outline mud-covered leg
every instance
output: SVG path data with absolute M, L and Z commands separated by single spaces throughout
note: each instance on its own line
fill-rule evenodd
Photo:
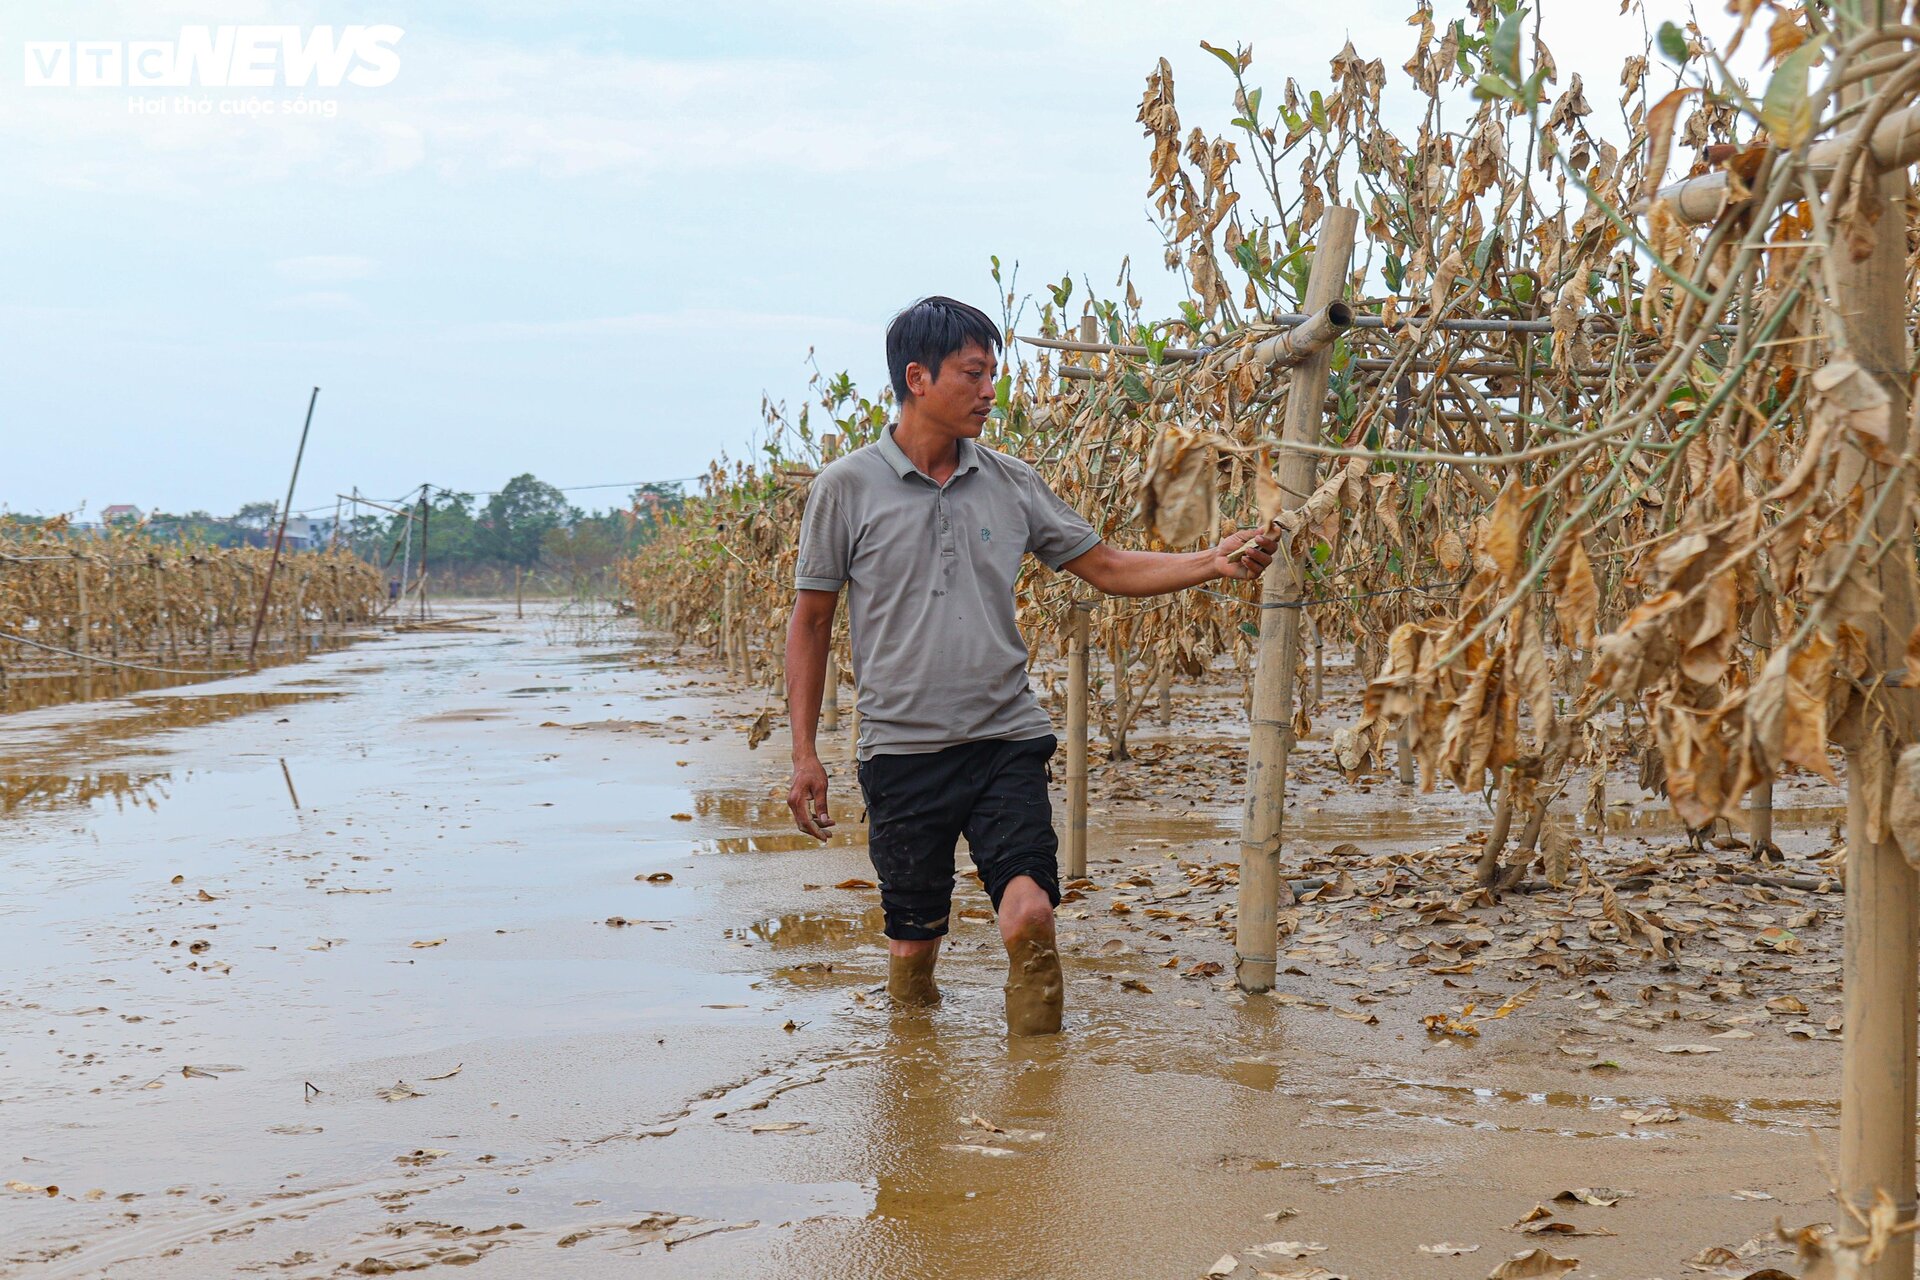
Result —
M 1056 946 L 1052 903 L 1046 890 L 1030 877 L 1018 876 L 1009 883 L 1000 904 L 999 925 L 1009 958 L 1008 979 L 1005 988 L 1005 1014 L 1009 1033 L 1017 1037 L 1058 1033 L 1061 1027 L 1063 1007 L 1063 978 Z
M 940 992 L 933 978 L 941 939 L 935 938 L 926 940 L 889 940 L 888 994 L 895 1003 L 904 1006 L 922 1007 L 937 1004 L 940 999 Z

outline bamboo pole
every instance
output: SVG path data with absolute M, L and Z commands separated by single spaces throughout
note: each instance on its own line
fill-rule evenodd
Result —
M 283 544 L 298 476 L 302 461 L 319 389 L 316 385 L 312 392 L 291 474 L 286 498 L 281 511 L 281 518 L 276 530 L 268 570 L 255 617 L 247 651 L 247 663 L 250 668 L 255 665 L 255 656 L 260 635 L 265 619 L 272 587 Z
M 83 556 L 76 559 L 76 602 L 77 626 L 72 647 L 80 657 L 81 695 L 83 701 L 92 697 L 91 683 L 93 665 L 90 659 L 91 648 L 90 637 L 90 615 L 88 593 L 88 562 Z
M 719 643 L 727 674 L 730 678 L 736 675 L 736 662 L 734 618 L 736 586 L 734 569 L 730 564 L 724 571 L 721 626 Z
M 1301 641 L 1301 609 L 1268 607 L 1261 610 L 1258 666 L 1255 672 L 1235 945 L 1238 986 L 1249 993 L 1270 990 L 1275 980 L 1278 910 L 1285 887 L 1279 874 L 1294 677 Z M 1320 311 L 1342 296 L 1347 280 L 1358 218 L 1356 210 L 1334 205 L 1326 210 L 1319 228 L 1302 309 Z M 1288 441 L 1317 442 L 1320 436 L 1332 351 L 1323 346 L 1291 371 L 1282 438 Z M 1277 480 L 1288 503 L 1302 504 L 1315 488 L 1316 458 L 1311 454 L 1290 450 L 1281 456 Z M 1262 603 L 1272 607 L 1299 598 L 1303 586 L 1300 565 L 1282 553 L 1263 576 Z
M 1864 1216 L 1880 1191 L 1891 1197 L 1901 1223 L 1915 1217 L 1916 1004 L 1920 1002 L 1920 880 L 1890 835 L 1869 836 L 1867 786 L 1888 786 L 1890 766 L 1870 777 L 1867 765 L 1875 751 L 1897 752 L 1915 738 L 1914 694 L 1881 684 L 1867 713 L 1864 736 L 1847 751 L 1848 801 L 1845 944 L 1843 979 L 1845 1031 L 1841 1088 L 1840 1192 Z M 1873 251 L 1859 262 L 1842 248 L 1835 253 L 1835 305 L 1849 356 L 1874 375 L 1891 398 L 1888 451 L 1900 455 L 1909 437 L 1907 378 L 1910 355 L 1905 325 L 1906 205 L 1908 182 L 1904 167 L 1880 175 Z M 1881 557 L 1872 572 L 1883 606 L 1868 636 L 1869 670 L 1888 671 L 1904 664 L 1904 642 L 1918 615 L 1911 553 Z M 1914 1236 L 1902 1232 L 1858 1272 L 1862 1280 L 1913 1280 Z M 1876 492 L 1894 480 L 1850 443 L 1838 463 L 1836 485 L 1849 488 L 1857 476 L 1871 503 Z M 1873 535 L 1910 547 L 1913 533 L 1907 495 L 1895 493 L 1883 508 Z M 1847 0 L 1854 21 L 1869 26 L 1898 22 L 1897 12 L 1879 0 Z M 1891 743 L 1882 747 L 1880 717 L 1882 710 L 1891 721 Z M 1862 84 L 1842 94 L 1843 107 L 1868 91 Z M 1875 798 L 1885 813 L 1885 794 Z
M 1173 664 L 1170 658 L 1163 657 L 1156 677 L 1156 711 L 1158 723 L 1162 728 L 1170 728 L 1172 723 L 1172 690 Z
M 1403 718 L 1396 727 L 1396 759 L 1398 774 L 1398 781 L 1403 785 L 1411 786 L 1416 784 L 1417 778 L 1410 740 L 1410 728 L 1408 720 Z
M 516 619 L 524 619 L 523 604 L 523 591 L 524 569 L 520 566 L 516 566 L 515 601 Z
M 836 731 L 839 727 L 839 662 L 837 652 L 830 643 L 827 658 L 820 721 L 820 726 L 823 730 Z
M 1088 655 L 1092 601 L 1077 600 L 1071 605 L 1069 640 L 1066 787 L 1067 810 L 1066 872 L 1069 877 L 1085 876 L 1087 869 L 1088 755 Z

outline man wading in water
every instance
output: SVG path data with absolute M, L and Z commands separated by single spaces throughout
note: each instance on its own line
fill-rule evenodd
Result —
M 808 497 L 796 566 L 797 597 L 785 650 L 795 767 L 788 804 L 801 831 L 825 841 L 830 829 L 827 776 L 816 752 L 816 730 L 838 591 L 847 583 L 860 719 L 858 777 L 869 814 L 869 852 L 879 878 L 890 957 L 888 992 L 900 1004 L 932 1004 L 940 996 L 932 977 L 940 940 L 948 931 L 957 837 L 965 834 L 1010 957 L 1005 1012 L 1012 1035 L 1053 1034 L 1061 1025 L 1062 983 L 1052 915 L 1060 895 L 1045 766 L 1057 743 L 1030 686 L 1027 648 L 1015 622 L 1014 583 L 1026 552 L 1110 595 L 1146 597 L 1224 578 L 1254 578 L 1270 563 L 1274 541 L 1243 531 L 1209 549 L 1183 554 L 1113 549 L 1024 462 L 976 444 L 994 404 L 999 330 L 982 311 L 948 298 L 930 296 L 892 319 L 885 348 L 900 417 L 880 438 L 820 471 Z M 1227 556 L 1250 539 L 1255 543 L 1237 563 Z

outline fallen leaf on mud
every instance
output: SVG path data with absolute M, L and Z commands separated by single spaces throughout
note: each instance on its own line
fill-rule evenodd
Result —
M 1152 989 L 1141 980 L 1128 978 L 1121 981 L 1120 985 L 1121 989 L 1138 993 L 1150 994 Z
M 1535 1249 L 1522 1253 L 1516 1254 L 1489 1272 L 1488 1280 L 1532 1280 L 1539 1277 L 1557 1277 L 1579 1266 L 1578 1258 L 1560 1258 L 1543 1249 Z
M 1271 1243 L 1253 1246 L 1250 1251 L 1291 1259 L 1298 1259 L 1328 1251 L 1328 1246 L 1315 1242 L 1285 1241 L 1276 1241 Z
M 807 1128 L 807 1122 L 793 1121 L 784 1122 L 767 1122 L 750 1126 L 750 1133 L 774 1133 L 795 1131 Z
M 1753 945 L 1783 954 L 1802 954 L 1805 948 L 1800 939 L 1791 930 L 1775 926 L 1763 929 L 1752 938 Z
M 210 942 L 206 940 L 197 940 L 190 944 L 188 950 L 194 954 L 201 954 L 210 949 Z
M 1209 960 L 1196 963 L 1185 971 L 1183 976 L 1190 978 L 1207 978 L 1219 975 L 1223 972 L 1223 965 L 1218 962 Z
M 1716 1271 L 1740 1261 L 1740 1255 L 1733 1250 L 1722 1246 L 1710 1246 L 1686 1261 L 1689 1267 L 1704 1271 Z
M 1417 1247 L 1420 1252 L 1437 1256 L 1458 1256 L 1477 1251 L 1480 1245 L 1459 1244 L 1447 1242 L 1442 1242 L 1431 1245 L 1421 1245 Z
M 1749 1201 L 1756 1201 L 1771 1200 L 1775 1198 L 1773 1195 L 1764 1191 L 1747 1189 L 1733 1191 L 1732 1196 L 1737 1199 Z
M 647 883 L 664 883 L 671 882 L 674 878 L 671 873 L 661 871 L 649 874 L 643 877 L 637 876 L 636 879 L 644 878 Z
M 1290 1207 L 1285 1207 L 1262 1215 L 1267 1221 L 1278 1222 L 1297 1216 L 1298 1210 Z
M 1805 1015 L 1809 1008 L 1799 999 L 1790 995 L 1785 995 L 1766 1000 L 1765 1007 L 1769 1014 L 1786 1016 L 1797 1015 Z
M 1452 1014 L 1444 1013 L 1438 1013 L 1425 1016 L 1422 1021 L 1429 1034 L 1452 1036 L 1463 1038 L 1480 1036 L 1478 1028 L 1471 1023 L 1464 1021 Z
M 39 1186 L 16 1180 L 9 1180 L 4 1185 L 7 1190 L 24 1194 L 43 1194 L 50 1197 L 58 1195 L 59 1189 L 57 1185 Z
M 395 1162 L 405 1165 L 424 1166 L 441 1157 L 451 1154 L 449 1150 L 444 1149 L 423 1148 L 395 1157 Z
M 1721 1052 L 1721 1047 L 1699 1044 L 1676 1044 L 1657 1047 L 1657 1052 L 1673 1055 L 1694 1055 L 1709 1054 Z
M 464 1064 L 457 1064 L 454 1068 L 442 1074 L 425 1077 L 427 1081 L 436 1081 L 448 1079 L 459 1074 L 462 1070 Z
M 196 901 L 207 902 L 217 901 L 216 896 L 211 894 L 203 888 L 197 891 Z
M 689 822 L 693 821 L 693 815 L 689 813 L 681 813 L 677 812 L 670 815 L 671 820 L 682 822 Z
M 1577 1058 L 1592 1058 L 1597 1056 L 1598 1050 L 1592 1047 L 1561 1044 L 1556 1046 L 1559 1052 L 1564 1055 Z
M 1206 1274 L 1209 1277 L 1224 1277 L 1230 1275 L 1238 1266 L 1238 1261 L 1234 1255 L 1228 1254 L 1218 1259 L 1209 1269 Z
M 1631 1192 L 1601 1187 L 1603 1188 L 1576 1188 L 1560 1192 L 1553 1198 L 1556 1202 L 1581 1203 L 1598 1207 L 1610 1207 L 1618 1203 L 1621 1199 L 1630 1198 Z
M 180 1067 L 180 1075 L 184 1075 L 188 1080 L 220 1080 L 222 1071 L 240 1071 L 240 1067 L 227 1067 L 227 1065 L 215 1065 L 208 1063 L 203 1067 Z
M 316 1134 L 324 1131 L 322 1126 L 294 1123 L 269 1126 L 267 1132 L 290 1136 L 299 1135 Z
M 1678 1122 L 1683 1117 L 1674 1108 L 1664 1106 L 1644 1109 L 1628 1109 L 1620 1112 L 1620 1117 L 1631 1125 L 1665 1124 Z
M 631 925 L 633 922 L 622 916 L 615 916 L 607 917 L 604 923 L 608 926 L 615 927 L 623 927 Z
M 834 887 L 841 890 L 858 890 L 876 888 L 875 882 L 857 877 L 852 877 L 837 883 Z
M 184 874 L 177 874 L 170 878 L 170 884 L 177 885 L 184 883 Z
M 313 951 L 325 951 L 330 950 L 335 946 L 343 943 L 346 939 L 323 938 L 318 938 L 315 944 L 310 945 L 306 950 Z
M 392 1086 L 376 1089 L 376 1096 L 388 1101 L 396 1101 L 426 1096 L 423 1092 L 414 1089 L 403 1080 L 397 1082 Z
M 444 944 L 447 940 L 446 938 L 438 938 L 429 940 L 418 940 L 414 941 L 409 944 L 410 948 L 415 949 L 423 949 L 437 947 Z

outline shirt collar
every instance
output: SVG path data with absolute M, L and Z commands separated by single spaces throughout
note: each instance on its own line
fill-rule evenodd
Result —
M 895 441 L 894 434 L 897 424 L 889 423 L 877 443 L 878 450 L 900 477 L 919 476 L 931 482 L 931 478 L 917 468 Z M 956 441 L 958 459 L 954 477 L 980 469 L 978 447 L 974 441 L 966 439 Z

